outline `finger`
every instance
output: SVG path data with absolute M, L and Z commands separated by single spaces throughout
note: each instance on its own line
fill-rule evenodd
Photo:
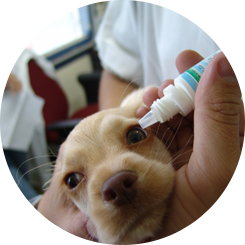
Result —
M 153 102 L 158 99 L 162 97 L 163 97 L 163 89 L 169 85 L 169 84 L 173 84 L 173 80 L 166 80 L 165 83 L 164 81 L 160 87 L 161 88 L 153 87 L 149 88 L 144 94 L 142 98 L 142 99 L 144 103 L 148 109 L 147 109 L 144 107 L 139 108 L 136 114 L 137 117 L 143 117 L 149 110 Z
M 148 89 L 143 95 L 142 99 L 144 103 L 147 107 L 147 108 L 151 108 L 150 107 L 155 100 L 159 98 L 158 95 L 158 88 L 156 87 L 152 87 Z
M 146 105 L 149 108 L 144 107 L 140 107 L 137 111 L 136 113 L 136 117 L 139 118 L 143 117 L 145 114 L 149 112 L 149 109 L 153 102 L 154 101 L 159 98 L 159 93 L 161 89 L 158 90 L 156 87 L 151 87 L 153 88 L 148 89 L 143 96 L 143 101 Z M 187 115 L 187 116 L 183 118 L 180 114 L 175 115 L 170 121 L 166 122 L 168 126 L 169 128 L 170 126 L 173 130 L 177 130 L 176 129 L 180 122 L 181 122 L 181 127 L 185 127 L 190 125 L 191 123 L 192 125 L 193 117 L 193 112 L 192 112 Z M 161 86 L 160 88 L 164 88 L 168 86 L 169 84 L 173 84 L 173 80 L 166 80 Z M 157 94 L 158 91 L 158 96 Z
M 170 79 L 169 79 L 165 81 L 164 81 L 159 88 L 158 93 L 159 98 L 161 98 L 165 95 L 163 95 L 163 90 L 168 86 L 171 84 L 173 85 L 174 84 L 174 80 Z
M 223 53 L 219 53 L 211 60 L 204 73 L 197 88 L 195 100 L 195 113 L 194 130 L 195 134 L 194 147 L 194 151 L 188 168 L 188 172 L 190 185 L 195 186 L 195 192 L 202 195 L 203 201 L 207 201 L 209 206 L 219 197 L 229 182 L 236 168 L 240 155 L 240 144 L 239 131 L 241 103 L 241 92 L 233 70 Z M 205 198 L 208 190 L 213 190 L 208 193 L 209 198 Z M 199 185 L 195 185 L 198 181 Z
M 196 52 L 191 50 L 185 50 L 178 55 L 176 59 L 176 66 L 180 74 L 181 73 L 182 73 L 193 66 L 194 65 L 201 61 L 204 58 Z M 163 97 L 163 89 L 167 87 L 168 85 L 173 84 L 174 84 L 173 80 L 170 79 L 165 81 L 164 82 L 159 88 L 159 92 L 158 94 L 160 98 Z
M 136 117 L 138 118 L 142 118 L 145 114 L 149 112 L 149 109 L 145 107 L 140 107 L 136 112 Z
M 201 55 L 196 52 L 192 50 L 186 50 L 182 52 L 177 56 L 175 63 L 176 61 L 176 66 L 180 74 L 184 72 L 196 64 L 200 62 L 204 58 Z
M 203 59 L 204 58 L 197 53 L 197 52 L 191 50 L 187 50 L 182 52 L 177 56 L 176 61 L 176 65 L 179 72 L 181 73 L 183 72 L 197 63 Z M 149 108 L 156 99 L 163 97 L 163 89 L 167 87 L 168 85 L 173 84 L 173 80 L 169 79 L 162 83 L 162 84 L 159 88 L 153 87 L 147 90 L 143 96 L 143 101 L 148 108 Z
M 196 52 L 192 50 L 185 50 L 178 55 L 176 59 L 176 66 L 180 74 L 184 72 L 202 60 L 203 60 L 203 57 Z M 163 97 L 163 89 L 165 89 L 168 85 L 173 84 L 174 84 L 174 80 L 169 79 L 169 80 L 164 81 L 162 85 L 159 88 L 159 93 L 158 91 L 159 98 Z
M 180 74 L 184 72 L 202 60 L 203 60 L 203 57 L 196 52 L 192 50 L 185 50 L 178 55 L 176 59 L 176 66 Z M 163 89 L 164 89 L 170 84 L 174 84 L 173 80 L 166 80 L 160 87 L 158 93 L 158 94 L 160 98 L 163 97 Z M 169 123 L 169 126 L 173 127 L 176 123 L 176 122 L 180 120 L 181 116 L 180 115 L 176 115 Z M 190 113 L 190 114 L 186 116 L 183 122 L 184 123 L 188 123 L 188 122 L 193 120 L 193 113 Z M 183 124 L 184 126 L 186 125 L 184 124 Z
M 142 99 L 143 101 L 146 106 L 147 107 L 140 107 L 136 112 L 136 117 L 139 118 L 143 117 L 145 114 L 149 112 L 150 107 L 155 100 L 158 99 L 158 94 L 157 96 L 158 90 L 158 88 L 156 87 L 152 87 L 148 89 L 143 95 Z

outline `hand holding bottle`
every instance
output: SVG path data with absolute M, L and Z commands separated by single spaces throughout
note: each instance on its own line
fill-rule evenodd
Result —
M 169 84 L 163 91 L 164 97 L 153 102 L 151 106 L 151 111 L 147 113 L 144 117 L 139 120 L 139 123 L 143 129 L 157 122 L 163 123 L 172 119 L 175 115 L 179 113 L 183 116 L 188 115 L 194 108 L 194 102 L 196 90 L 199 83 L 201 77 L 207 66 L 214 56 L 222 51 L 220 50 L 213 54 L 196 64 L 192 67 L 185 71 L 174 80 L 174 84 Z
M 207 67 L 198 85 L 195 97 L 195 111 L 184 117 L 179 114 L 169 121 L 160 125 L 159 130 L 159 134 L 164 135 L 164 132 L 168 132 L 163 140 L 167 140 L 170 136 L 174 137 L 173 141 L 169 149 L 173 154 L 179 151 L 185 147 L 185 151 L 182 152 L 182 158 L 176 159 L 175 167 L 177 172 L 176 184 L 171 207 L 171 211 L 165 222 L 163 231 L 158 237 L 163 237 L 172 234 L 182 229 L 192 223 L 210 208 L 223 192 L 228 184 L 237 166 L 241 152 L 244 135 L 244 109 L 241 97 L 241 93 L 238 82 L 230 65 L 223 53 L 218 53 L 211 61 Z M 180 73 L 186 70 L 203 59 L 200 55 L 192 51 L 183 51 L 177 58 L 176 65 Z M 154 100 L 163 96 L 162 92 L 164 88 L 170 84 L 174 84 L 172 80 L 166 80 L 159 89 L 153 88 L 146 92 L 143 99 L 148 109 Z M 140 117 L 150 110 L 142 108 L 137 111 L 137 116 Z M 158 127 L 159 125 L 154 125 L 150 127 Z M 191 137 L 194 132 L 194 138 Z

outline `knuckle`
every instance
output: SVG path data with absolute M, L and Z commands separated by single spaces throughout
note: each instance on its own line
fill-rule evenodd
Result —
M 241 103 L 239 103 L 235 101 L 212 101 L 214 102 L 210 103 L 210 108 L 209 108 L 212 113 L 212 117 L 217 121 L 227 124 L 238 125 L 239 123 L 240 104 Z
M 229 102 L 224 102 L 222 103 L 214 103 L 213 105 L 213 109 L 215 112 L 219 112 L 221 114 L 228 116 L 235 116 L 239 114 L 240 108 L 240 104 Z

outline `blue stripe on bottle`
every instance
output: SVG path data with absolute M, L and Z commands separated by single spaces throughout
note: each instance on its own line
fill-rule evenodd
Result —
M 189 73 L 185 72 L 182 74 L 181 75 L 181 76 L 190 86 L 193 90 L 195 93 L 197 88 L 198 83 L 196 81 Z

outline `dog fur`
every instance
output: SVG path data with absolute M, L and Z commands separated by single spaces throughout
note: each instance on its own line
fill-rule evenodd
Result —
M 59 155 L 58 159 L 60 163 L 58 171 L 53 177 L 52 181 L 59 182 L 59 188 L 56 199 L 66 205 L 74 205 L 89 217 L 95 229 L 89 232 L 91 236 L 96 238 L 100 242 L 110 244 L 131 244 L 145 242 L 148 238 L 153 236 L 160 228 L 167 210 L 168 201 L 174 186 L 175 173 L 171 164 L 171 156 L 162 141 L 157 137 L 155 132 L 150 129 L 144 130 L 147 135 L 146 138 L 138 142 L 131 144 L 127 142 L 128 132 L 134 128 L 140 128 L 138 120 L 135 116 L 137 109 L 143 105 L 142 98 L 145 88 L 132 93 L 132 94 L 124 100 L 120 107 L 99 112 L 81 121 L 69 135 Z M 136 193 L 133 199 L 121 206 L 102 199 L 102 186 L 110 177 L 122 171 L 129 171 L 137 175 L 137 179 L 134 183 L 134 188 Z M 73 189 L 69 189 L 67 185 L 67 177 L 72 173 L 78 173 L 81 179 L 80 183 Z

